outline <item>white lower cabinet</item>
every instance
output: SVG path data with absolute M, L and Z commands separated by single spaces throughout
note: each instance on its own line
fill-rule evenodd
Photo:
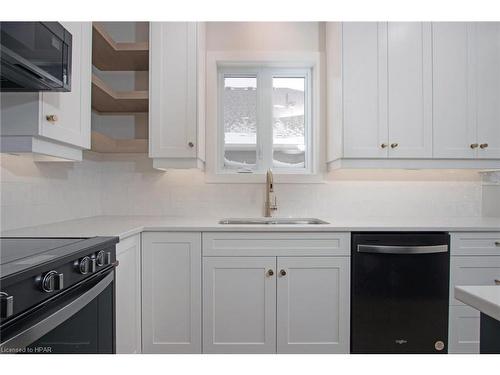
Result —
M 142 236 L 142 343 L 143 353 L 201 353 L 201 232 L 145 232 Z
M 208 353 L 275 353 L 276 346 L 276 257 L 215 257 L 203 259 L 203 272 L 204 276 L 203 285 L 203 352 Z
M 140 233 L 119 242 L 116 247 L 116 255 L 119 265 L 116 269 L 116 352 L 119 354 L 128 354 L 141 353 L 141 270 Z
M 480 311 L 466 305 L 454 298 L 454 288 L 458 285 L 495 285 L 495 279 L 500 279 L 500 232 L 479 232 L 465 233 L 451 233 L 450 286 L 449 331 L 449 353 L 479 353 L 480 327 Z
M 449 319 L 449 335 L 448 352 L 454 354 L 479 354 L 480 326 L 480 312 L 472 307 L 463 305 L 461 306 L 450 306 Z
M 241 257 L 203 257 L 203 290 L 203 352 L 210 353 L 349 353 L 349 257 Z
M 349 258 L 345 257 L 278 257 L 277 290 L 277 353 L 349 353 L 349 346 Z

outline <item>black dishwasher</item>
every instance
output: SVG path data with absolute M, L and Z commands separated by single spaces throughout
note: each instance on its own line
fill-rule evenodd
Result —
M 441 232 L 365 232 L 352 234 L 351 243 L 352 262 L 351 268 L 351 353 L 367 354 L 396 353 L 413 353 L 418 354 L 447 353 L 448 329 L 449 265 L 449 234 Z

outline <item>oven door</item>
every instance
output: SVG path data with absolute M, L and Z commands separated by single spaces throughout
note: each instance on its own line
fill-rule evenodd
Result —
M 76 354 L 85 353 L 89 354 L 110 353 L 115 353 L 115 329 L 114 268 L 96 275 L 90 279 L 76 286 L 49 302 L 37 307 L 23 317 L 2 329 L 0 348 L 0 353 L 72 353 Z

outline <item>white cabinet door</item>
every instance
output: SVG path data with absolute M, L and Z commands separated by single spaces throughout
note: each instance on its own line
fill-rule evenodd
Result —
M 116 269 L 116 353 L 123 354 L 141 353 L 141 267 L 140 234 L 121 240 L 117 245 L 116 250 L 116 254 L 119 265 Z
M 343 111 L 344 158 L 382 158 L 387 157 L 387 144 L 388 140 L 387 115 L 387 23 L 365 22 L 345 22 L 342 28 Z
M 388 100 L 389 146 L 389 157 L 398 158 L 425 158 L 432 157 L 432 47 L 431 23 L 409 22 L 389 22 L 387 28 Z
M 476 158 L 477 149 L 470 146 L 476 142 L 476 127 L 471 86 L 472 79 L 471 64 L 471 51 L 470 47 L 472 27 L 470 23 L 460 22 L 437 22 L 432 24 L 433 44 L 433 158 Z
M 474 40 L 475 54 L 476 97 L 477 113 L 477 142 L 484 147 L 480 147 L 477 154 L 479 158 L 500 158 L 500 22 L 479 22 L 474 24 L 475 30 L 475 36 Z
M 145 232 L 142 238 L 142 276 L 143 286 L 142 291 L 143 303 L 142 307 L 143 324 L 142 331 L 143 353 L 201 353 L 201 233 Z
M 203 353 L 276 353 L 276 257 L 204 257 L 203 264 Z
M 84 148 L 90 148 L 91 115 L 91 58 L 92 26 L 90 22 L 63 22 L 62 24 L 72 35 L 72 65 L 71 92 L 49 92 L 41 94 L 40 135 L 59 141 Z M 57 121 L 48 121 L 47 116 L 56 115 Z
M 150 27 L 150 107 L 149 115 L 150 143 L 150 158 L 172 158 L 177 159 L 196 158 L 197 138 L 197 24 L 193 22 L 151 22 Z
M 349 304 L 349 257 L 278 257 L 277 328 L 277 353 L 349 353 L 349 331 L 350 327 Z
M 480 314 L 478 310 L 468 306 L 450 306 L 449 319 L 449 325 L 448 352 L 454 354 L 479 354 L 480 338 Z
M 463 303 L 454 298 L 454 287 L 458 285 L 495 285 L 495 280 L 500 279 L 500 256 L 452 256 L 450 262 L 450 305 L 463 305 Z

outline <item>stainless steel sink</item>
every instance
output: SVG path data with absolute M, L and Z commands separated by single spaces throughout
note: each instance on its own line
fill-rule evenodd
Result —
M 254 225 L 312 225 L 329 224 L 328 222 L 315 218 L 227 218 L 219 221 L 219 224 Z

